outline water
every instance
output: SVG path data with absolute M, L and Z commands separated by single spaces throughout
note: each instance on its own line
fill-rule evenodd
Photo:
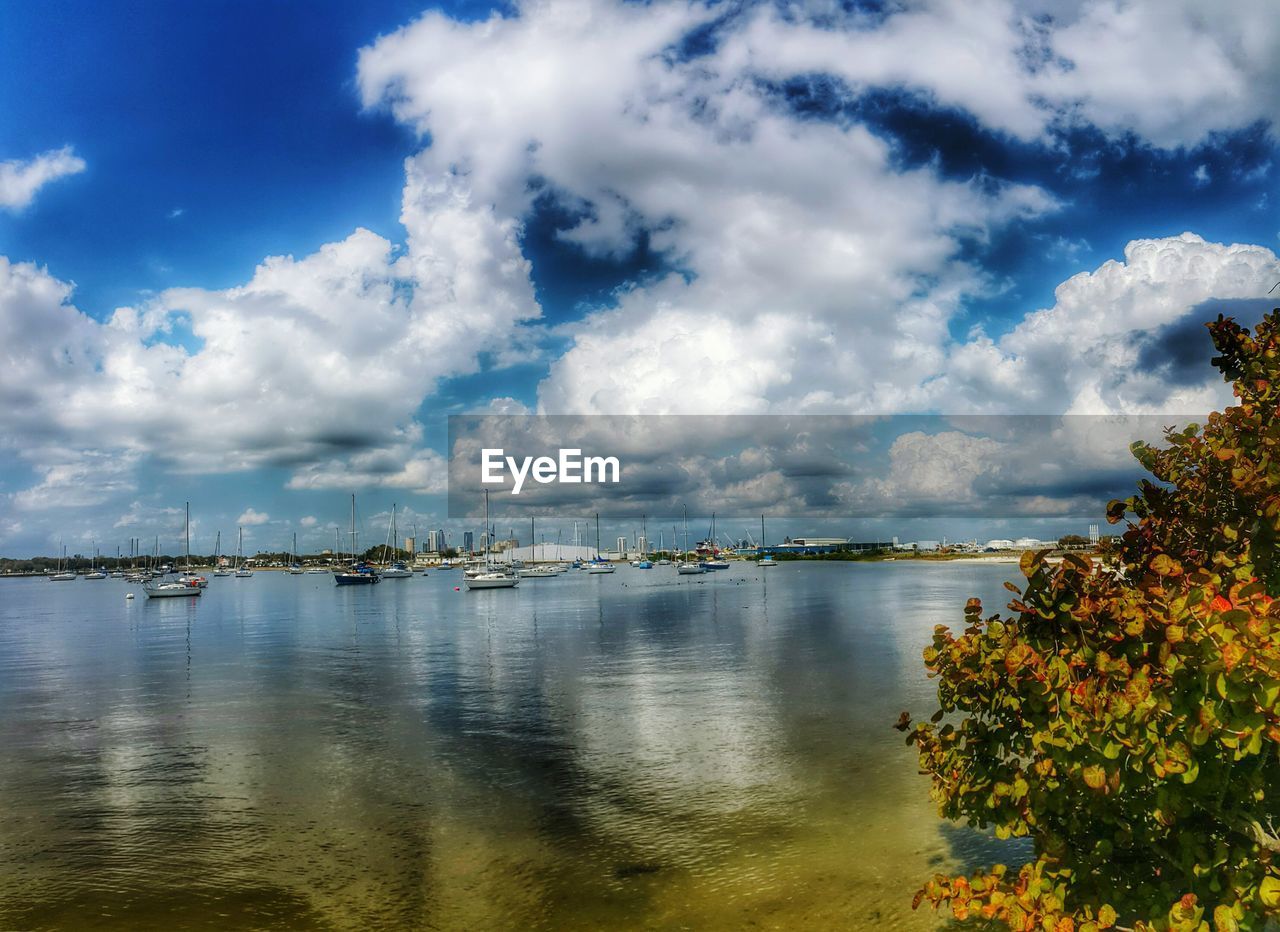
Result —
M 909 910 L 914 889 L 936 870 L 987 862 L 1007 851 L 988 838 L 938 822 L 913 752 L 891 726 L 902 709 L 928 713 L 933 690 L 919 659 L 936 623 L 959 625 L 967 596 L 1002 606 L 1012 565 L 790 563 L 766 570 L 744 565 L 700 577 L 679 577 L 669 567 L 523 581 L 517 590 L 462 592 L 457 571 L 341 589 L 328 576 L 263 573 L 248 579 L 215 578 L 200 599 L 149 600 L 124 581 L 0 580 L 0 928 L 324 928 L 930 928 L 934 917 Z

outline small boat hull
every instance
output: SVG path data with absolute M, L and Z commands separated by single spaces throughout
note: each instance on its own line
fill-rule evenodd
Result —
M 334 578 L 336 585 L 342 586 L 363 585 L 372 585 L 380 582 L 380 576 L 373 573 L 343 572 L 334 574 Z
M 478 576 L 466 578 L 464 584 L 468 590 L 479 590 L 492 589 L 515 588 L 520 581 L 519 577 L 500 574 L 482 574 Z
M 197 597 L 202 594 L 202 590 L 199 586 L 186 583 L 169 583 L 156 586 L 144 586 L 144 591 L 148 598 L 182 598 Z

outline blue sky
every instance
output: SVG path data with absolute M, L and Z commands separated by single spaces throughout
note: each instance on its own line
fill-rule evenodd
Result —
M 1255 317 L 1277 280 L 1274 101 L 1280 99 L 1269 17 L 1242 2 L 1205 27 L 1192 4 L 919 0 L 895 5 L 640 4 L 570 0 L 501 7 L 396 3 L 46 3 L 6 8 L 0 36 L 0 257 L 0 333 L 10 345 L 8 374 L 0 377 L 0 553 L 12 555 L 174 531 L 173 509 L 191 499 L 205 531 L 230 533 L 247 508 L 270 517 L 249 530 L 260 542 L 323 534 L 355 490 L 373 521 L 395 501 L 424 522 L 444 522 L 445 415 L 464 411 L 645 414 L 1194 413 L 1225 401 L 1197 323 L 1220 306 Z M 1027 529 L 1076 527 L 1083 515 L 1027 516 Z M 950 520 L 921 535 L 984 533 L 981 522 Z M 827 524 L 857 536 L 872 524 L 835 511 Z M 685 437 L 670 456 L 696 458 Z

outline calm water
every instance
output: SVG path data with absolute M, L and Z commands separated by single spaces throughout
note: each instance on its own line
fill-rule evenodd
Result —
M 936 623 L 959 624 L 965 597 L 1001 606 L 1015 566 L 888 564 L 740 566 L 703 577 L 677 577 L 671 567 L 525 581 L 515 591 L 457 592 L 458 572 L 384 582 L 372 588 L 336 588 L 328 576 L 259 573 L 251 579 L 215 578 L 201 599 L 149 601 L 124 581 L 0 580 L 0 928 L 793 928 L 932 927 L 932 916 L 910 912 L 912 891 L 934 870 L 991 858 L 995 843 L 937 821 L 911 750 L 890 726 L 902 709 L 927 710 L 933 690 L 918 658 Z

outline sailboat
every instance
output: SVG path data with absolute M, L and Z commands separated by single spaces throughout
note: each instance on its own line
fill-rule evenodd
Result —
M 243 530 L 240 526 L 238 529 L 238 542 L 236 563 L 235 570 L 233 575 L 238 578 L 246 578 L 250 577 L 254 574 L 243 561 L 242 543 L 243 539 Z
M 605 561 L 601 556 L 600 543 L 599 516 L 597 512 L 595 517 L 596 527 L 596 556 L 591 562 L 588 571 L 589 574 L 609 574 L 614 573 L 616 569 L 612 563 Z
M 563 571 L 554 563 L 535 563 L 531 556 L 532 565 L 520 567 L 516 572 L 521 579 L 551 578 L 559 575 Z M 531 531 L 530 535 L 531 547 L 531 554 L 537 554 L 535 517 L 531 516 Z
M 351 495 L 351 525 L 350 534 L 351 540 L 352 562 L 346 570 L 334 570 L 335 584 L 340 586 L 347 585 L 366 585 L 377 584 L 381 578 L 378 573 L 365 563 L 357 559 L 356 552 L 355 495 Z
M 288 573 L 292 575 L 300 575 L 304 572 L 303 567 L 299 564 L 297 556 L 297 548 L 296 531 L 293 535 L 293 543 L 290 555 L 290 563 L 288 567 Z
M 473 590 L 507 588 L 515 588 L 519 583 L 520 577 L 494 568 L 489 548 L 490 531 L 489 526 L 489 494 L 486 488 L 485 493 L 485 566 L 484 571 L 473 575 L 467 575 L 464 571 L 464 584 L 468 590 Z
M 76 574 L 68 569 L 63 570 L 63 564 L 66 560 L 66 546 L 60 543 L 61 553 L 55 573 L 48 578 L 52 581 L 73 581 L 77 578 Z
M 683 510 L 684 536 L 684 552 L 682 561 L 677 564 L 677 573 L 680 575 L 695 575 L 704 573 L 705 571 L 703 564 L 696 562 L 692 562 L 688 560 L 688 529 L 687 506 L 682 506 Z
M 408 578 L 413 576 L 413 572 L 404 561 L 395 560 L 388 567 L 382 570 L 380 575 L 384 578 Z M 387 557 L 390 546 L 397 539 L 396 516 L 396 506 L 393 502 L 388 534 L 388 545 L 384 546 L 384 564 Z
M 189 502 L 186 506 L 185 535 L 185 572 L 175 580 L 150 580 L 142 585 L 147 598 L 191 597 L 200 596 L 203 590 L 202 579 L 192 575 L 190 571 L 189 532 Z
M 778 564 L 771 555 L 764 553 L 765 539 L 765 521 L 763 513 L 761 519 L 761 540 L 759 549 L 762 554 L 761 558 L 758 562 L 758 566 L 767 567 L 775 566 Z
M 107 573 L 99 567 L 99 552 L 95 542 L 94 553 L 94 560 L 89 573 L 85 574 L 85 578 L 91 580 L 107 579 Z
M 206 588 L 208 584 L 208 579 L 202 575 L 197 574 L 192 571 L 190 564 L 189 517 L 189 501 L 186 505 L 186 515 L 184 537 L 185 567 L 180 575 L 180 581 L 193 582 L 200 588 Z
M 232 572 L 226 569 L 221 566 L 220 549 L 220 532 L 218 530 L 215 543 L 214 568 L 213 576 L 218 577 L 232 576 Z
M 711 558 L 701 562 L 706 569 L 712 570 L 729 569 L 729 563 L 720 557 L 717 543 L 715 527 L 715 514 L 713 511 L 711 521 L 711 527 L 709 539 L 709 543 L 711 551 Z
M 644 569 L 648 569 L 652 568 L 654 564 L 648 557 L 648 545 L 646 517 L 642 515 L 642 526 L 641 539 L 645 542 L 640 555 L 640 559 L 632 563 L 635 568 Z

